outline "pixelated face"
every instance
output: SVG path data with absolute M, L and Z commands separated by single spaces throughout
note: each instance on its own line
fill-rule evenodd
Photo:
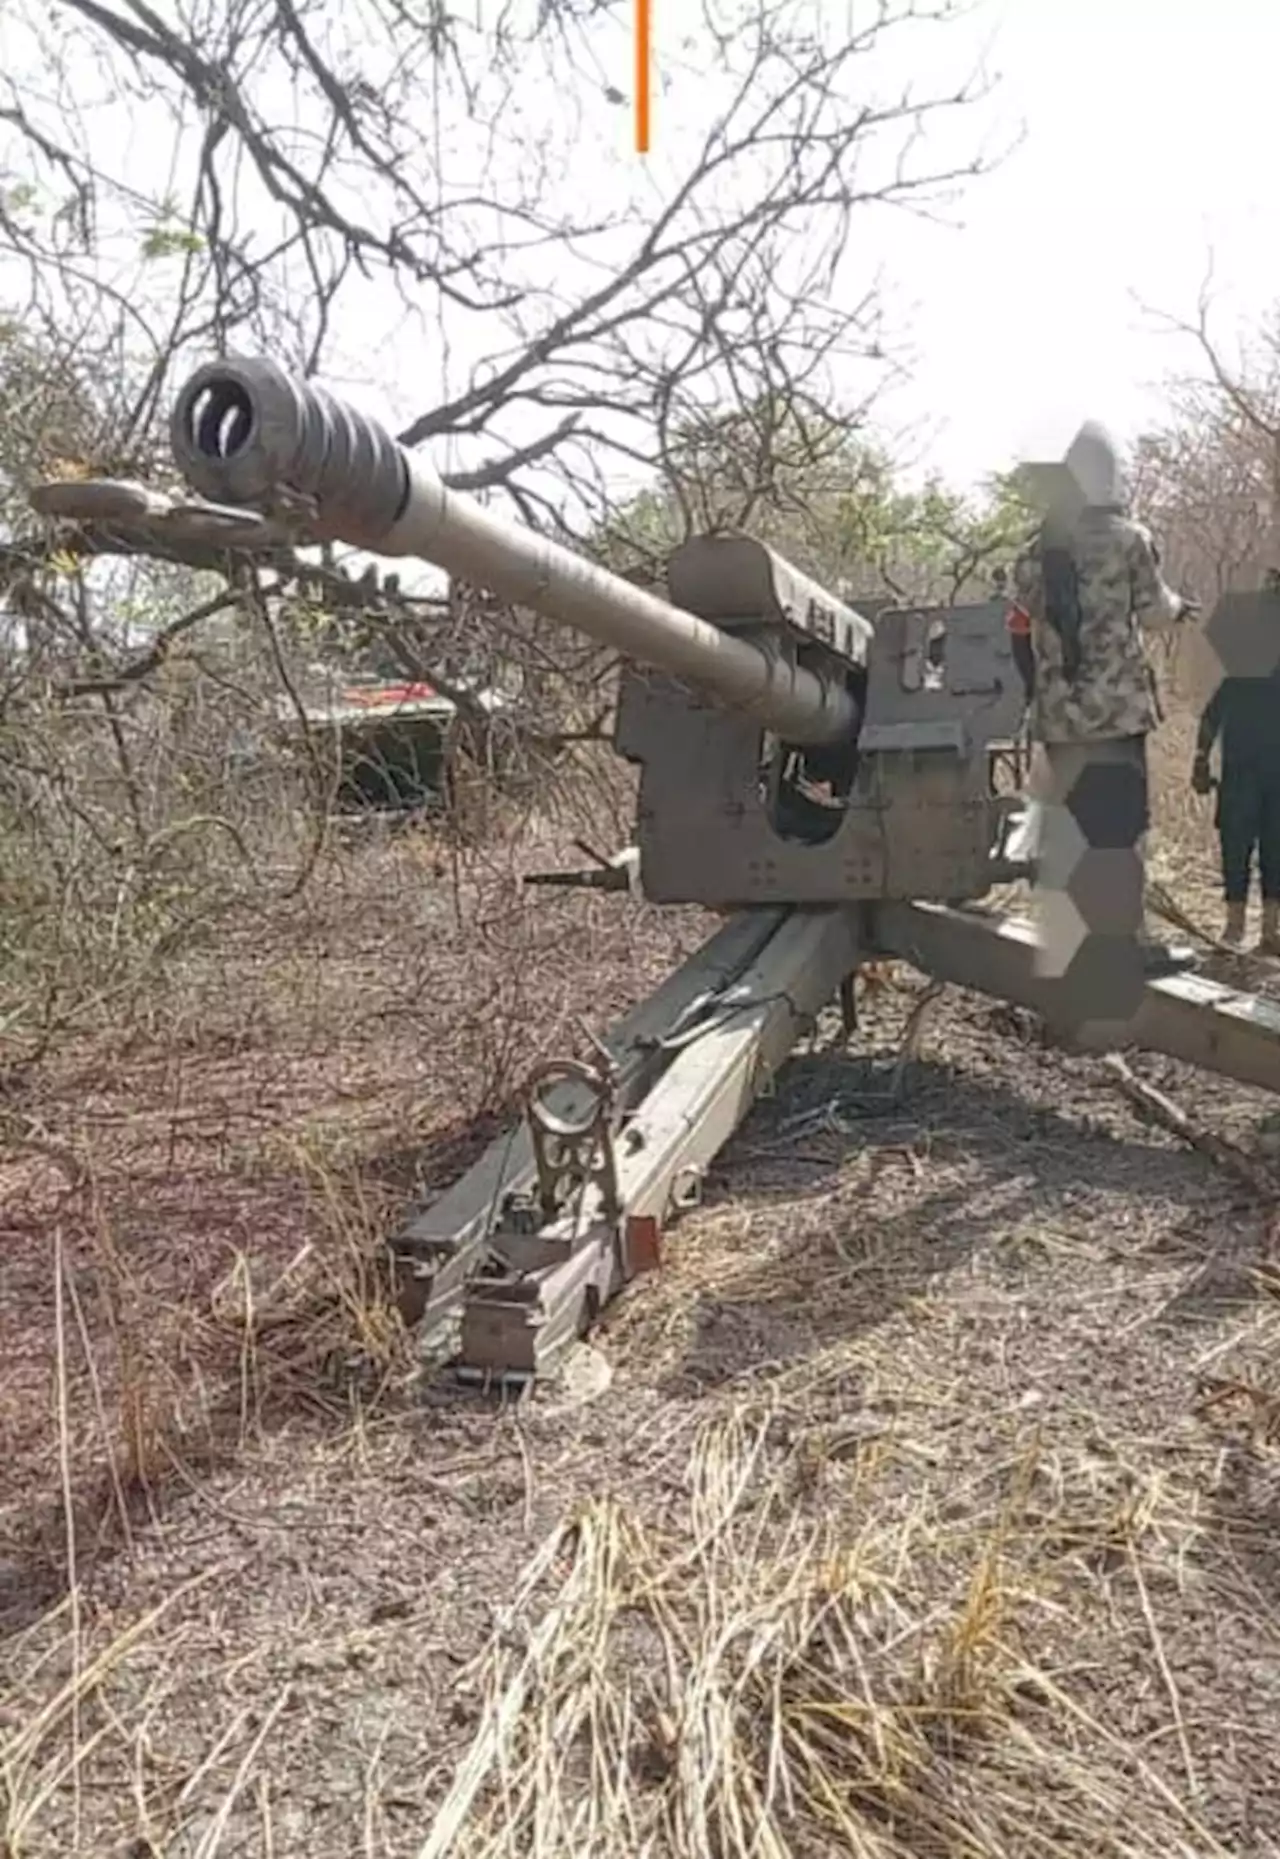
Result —
M 1127 492 L 1119 452 L 1111 436 L 1099 422 L 1089 421 L 1082 426 L 1069 447 L 1064 462 L 1086 504 L 1095 507 L 1121 507 L 1127 502 Z
M 1214 683 L 1224 677 L 1264 679 L 1274 676 L 1280 666 L 1280 576 L 1271 571 L 1274 578 L 1257 593 L 1231 592 L 1221 598 L 1203 627 L 1204 640 L 1212 656 L 1210 674 Z
M 1031 508 L 1043 517 L 1053 517 L 1065 522 L 1072 522 L 1085 508 L 1085 500 L 1078 482 L 1064 461 L 1054 462 L 1030 462 L 1019 466 L 1013 476 L 1015 487 Z

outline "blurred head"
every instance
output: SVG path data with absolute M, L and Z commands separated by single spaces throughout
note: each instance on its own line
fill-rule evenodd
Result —
M 1107 429 L 1097 421 L 1086 421 L 1067 450 L 1065 463 L 1088 508 L 1126 508 L 1128 493 L 1119 451 Z

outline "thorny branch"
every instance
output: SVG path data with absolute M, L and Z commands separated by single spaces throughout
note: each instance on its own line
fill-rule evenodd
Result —
M 424 373 L 440 391 L 411 407 L 400 433 L 405 444 L 458 445 L 446 481 L 470 493 L 505 493 L 525 521 L 587 544 L 616 500 L 609 462 L 661 475 L 693 519 L 699 512 L 698 464 L 678 437 L 715 409 L 769 406 L 732 518 L 749 524 L 774 496 L 779 422 L 803 427 L 806 407 L 832 404 L 831 373 L 854 358 L 888 367 L 876 290 L 849 287 L 844 259 L 858 208 L 922 208 L 983 161 L 927 158 L 923 132 L 980 94 L 974 83 L 917 98 L 881 75 L 899 39 L 953 10 L 888 0 L 840 29 L 806 0 L 704 0 L 664 81 L 711 120 L 673 139 L 666 181 L 619 168 L 591 97 L 618 95 L 607 77 L 631 24 L 624 0 L 513 0 L 491 18 L 388 0 L 198 0 L 176 11 L 141 0 L 14 0 L 0 29 L 0 258 L 26 266 L 28 298 L 0 328 L 0 360 L 32 380 L 42 425 L 0 462 L 12 510 L 0 577 L 11 606 L 53 616 L 40 560 L 52 545 L 82 562 L 152 553 L 153 544 L 115 531 L 36 533 L 21 514 L 23 478 L 53 473 L 170 478 L 164 416 L 176 380 L 212 347 L 264 348 L 339 385 L 354 331 L 366 363 L 369 321 L 399 298 L 409 311 L 414 373 L 401 369 L 400 396 Z M 345 577 L 330 556 L 318 570 L 287 554 L 260 561 L 267 601 L 302 600 L 374 632 L 399 668 L 468 703 L 447 651 L 428 649 L 430 615 L 392 589 Z M 151 676 L 175 642 L 225 608 L 205 586 L 137 652 L 59 674 L 64 692 L 117 690 Z M 174 564 L 236 588 L 236 564 L 217 550 L 183 547 Z M 48 429 L 49 381 L 67 379 L 67 417 Z M 146 162 L 130 141 L 135 122 L 146 124 Z M 450 360 L 459 335 L 475 359 Z
M 1162 321 L 1195 346 L 1205 365 L 1202 375 L 1173 384 L 1169 417 L 1160 429 L 1145 436 L 1138 448 L 1135 494 L 1145 513 L 1164 539 L 1173 577 L 1210 605 L 1226 591 L 1242 567 L 1254 567 L 1275 550 L 1280 516 L 1280 327 L 1272 320 L 1249 351 L 1231 363 L 1211 328 L 1211 290 L 1207 282 L 1192 320 L 1163 316 Z
M 52 10 L 15 0 L 5 29 L 12 46 L 0 92 L 0 249 L 31 264 L 33 301 L 53 327 L 70 302 L 102 319 L 111 280 L 118 368 L 117 445 L 137 447 L 154 425 L 174 373 L 211 346 L 266 346 L 309 372 L 338 363 L 377 295 L 379 317 L 398 293 L 416 326 L 407 352 L 442 391 L 403 420 L 404 443 L 454 441 L 474 455 L 453 479 L 470 490 L 503 487 L 526 517 L 564 518 L 558 483 L 599 508 L 600 447 L 651 465 L 662 456 L 655 432 L 763 377 L 805 385 L 837 358 L 881 356 L 875 294 L 850 287 L 843 266 L 855 213 L 876 206 L 917 210 L 984 165 L 980 158 L 927 161 L 922 131 L 980 94 L 973 83 L 920 98 L 876 83 L 879 62 L 899 34 L 952 11 L 884 1 L 850 30 L 799 0 L 704 0 L 669 74 L 672 96 L 714 111 L 661 191 L 614 155 L 607 75 L 628 37 L 623 0 L 514 0 L 491 22 L 385 0 L 200 0 L 173 18 L 142 0 L 57 0 Z M 138 160 L 115 159 L 106 126 L 140 111 L 165 188 L 147 192 Z M 120 256 L 141 241 L 145 261 L 122 291 Z M 463 338 L 476 359 L 449 368 L 454 339 Z M 538 76 L 553 107 L 537 116 Z
M 303 795 L 288 755 L 272 763 L 269 795 L 233 738 L 259 731 L 274 698 L 299 710 L 302 667 L 321 663 L 346 678 L 357 655 L 452 697 L 463 728 L 485 721 L 474 695 L 513 671 L 543 805 L 553 793 L 542 769 L 564 744 L 596 742 L 610 707 L 611 656 L 455 585 L 445 601 L 402 588 L 395 578 L 276 550 L 258 561 L 186 546 L 155 565 L 151 537 L 33 523 L 25 495 L 35 479 L 87 475 L 171 482 L 166 416 L 177 383 L 213 350 L 259 350 L 358 399 L 387 388 L 405 443 L 430 445 L 454 486 L 506 496 L 525 521 L 592 544 L 619 500 L 617 468 L 672 486 L 697 508 L 694 463 L 680 436 L 732 408 L 754 419 L 754 461 L 733 494 L 739 520 L 768 525 L 787 423 L 804 429 L 814 408 L 842 406 L 847 429 L 889 365 L 882 304 L 856 263 L 851 230 L 873 210 L 923 211 L 984 162 L 926 136 L 980 93 L 968 83 L 913 97 L 885 71 L 899 41 L 951 9 L 884 0 L 848 22 L 814 0 L 703 0 L 663 73 L 669 145 L 650 165 L 618 160 L 615 71 L 630 68 L 630 0 L 509 0 L 497 11 L 371 0 L 9 0 L 0 22 L 0 817 L 6 852 L 0 930 L 17 1015 L 4 1036 L 31 1053 L 110 999 L 150 1000 L 157 963 L 272 888 L 290 897 L 321 857 L 319 762 Z

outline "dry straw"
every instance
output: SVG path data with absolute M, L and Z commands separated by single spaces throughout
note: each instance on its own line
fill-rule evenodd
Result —
M 1022 1514 L 1036 1449 L 1014 1470 L 1004 1508 L 963 1566 L 922 1508 L 895 1519 L 864 1502 L 839 1531 L 804 1520 L 795 1500 L 796 1452 L 780 1448 L 773 1415 L 739 1409 L 705 1429 L 692 1449 L 686 1514 L 662 1532 L 643 1525 L 612 1499 L 590 1502 L 543 1545 L 477 1674 L 486 1698 L 480 1722 L 416 1859 L 657 1859 L 789 1859 L 840 1852 L 866 1859 L 1071 1854 L 1133 1859 L 1223 1852 L 1166 1781 L 1025 1657 L 1022 1623 L 1034 1611 Z M 950 1581 L 928 1599 L 922 1574 L 947 1566 Z

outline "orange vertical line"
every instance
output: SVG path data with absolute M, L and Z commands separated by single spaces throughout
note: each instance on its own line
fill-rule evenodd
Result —
M 650 81 L 651 73 L 651 0 L 636 0 L 635 50 L 636 60 L 635 88 L 636 94 L 636 149 L 639 154 L 649 153 L 651 105 Z

